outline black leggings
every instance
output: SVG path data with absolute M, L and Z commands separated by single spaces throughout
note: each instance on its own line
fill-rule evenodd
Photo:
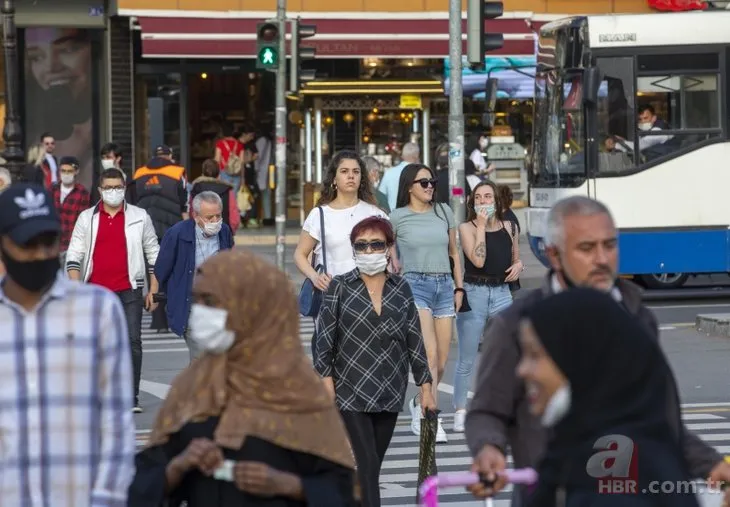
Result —
M 398 417 L 398 412 L 379 412 L 373 413 L 342 411 L 341 414 L 348 433 L 355 457 L 362 498 L 362 507 L 381 507 L 379 477 L 382 463 L 392 437 Z

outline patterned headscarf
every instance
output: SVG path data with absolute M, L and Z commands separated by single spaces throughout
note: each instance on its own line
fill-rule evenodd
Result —
M 197 272 L 193 292 L 209 305 L 227 309 L 228 315 L 227 328 L 235 332 L 235 342 L 225 354 L 204 354 L 176 377 L 158 416 L 147 446 L 163 444 L 188 422 L 201 421 L 213 416 L 221 416 L 213 438 L 222 448 L 239 449 L 247 436 L 258 437 L 281 447 L 318 456 L 349 468 L 355 468 L 346 431 L 335 405 L 305 354 L 299 336 L 299 317 L 297 303 L 287 275 L 246 249 L 220 252 L 204 263 Z

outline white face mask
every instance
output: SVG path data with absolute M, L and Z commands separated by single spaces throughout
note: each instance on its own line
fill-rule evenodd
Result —
M 217 235 L 220 231 L 222 227 L 222 220 L 218 220 L 220 221 L 205 223 L 201 221 L 200 226 L 206 236 L 212 236 Z
M 63 185 L 69 186 L 73 184 L 74 182 L 75 176 L 74 174 L 62 173 L 60 176 L 61 181 Z
M 355 263 L 360 272 L 367 275 L 374 275 L 385 271 L 388 263 L 387 255 L 384 253 L 356 253 L 355 258 Z
M 108 169 L 115 168 L 116 164 L 115 160 L 111 159 L 102 159 L 102 168 L 104 169 Z
M 475 211 L 477 215 L 479 215 L 484 212 L 486 212 L 487 217 L 490 218 L 495 214 L 495 205 L 493 204 L 488 204 L 490 205 L 485 205 L 475 206 Z
M 638 124 L 638 128 L 643 131 L 647 131 L 651 130 L 653 124 L 649 122 L 642 122 Z
M 547 427 L 551 427 L 558 423 L 568 412 L 571 406 L 571 390 L 569 385 L 564 385 L 555 392 L 547 403 L 546 407 L 541 419 L 543 426 Z
M 112 189 L 110 190 L 105 190 L 101 192 L 103 202 L 109 206 L 114 207 L 118 206 L 123 202 L 124 198 L 124 190 L 118 189 Z
M 220 354 L 228 350 L 234 342 L 235 334 L 233 331 L 226 329 L 226 325 L 228 314 L 226 310 L 193 303 L 191 308 L 191 312 L 189 320 L 190 336 L 203 350 L 213 354 Z

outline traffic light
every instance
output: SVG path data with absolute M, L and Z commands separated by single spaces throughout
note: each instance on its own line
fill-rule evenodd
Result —
M 256 65 L 258 69 L 277 71 L 278 70 L 279 60 L 279 26 L 277 22 L 268 22 L 257 23 L 257 60 Z
M 504 43 L 503 33 L 490 33 L 485 31 L 485 21 L 488 19 L 494 19 L 503 15 L 503 2 L 496 2 L 480 0 L 468 0 L 467 17 L 467 58 L 469 63 L 474 67 L 484 67 L 485 53 L 491 51 L 502 48 Z
M 315 58 L 316 54 L 316 50 L 311 47 L 304 47 L 300 46 L 302 39 L 313 37 L 316 33 L 316 25 L 301 25 L 299 19 L 293 19 L 291 23 L 291 55 L 289 79 L 289 91 L 296 94 L 299 90 L 301 81 L 310 81 L 315 78 L 316 72 L 314 69 L 300 69 L 300 62 L 303 60 L 311 60 Z

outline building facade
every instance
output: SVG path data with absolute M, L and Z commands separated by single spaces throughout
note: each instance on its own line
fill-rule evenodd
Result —
M 26 150 L 39 141 L 40 134 L 50 132 L 57 140 L 55 155 L 76 155 L 82 163 L 82 184 L 92 186 L 100 165 L 98 154 L 101 144 L 111 140 L 123 146 L 125 171 L 145 162 L 155 144 L 172 145 L 177 159 L 188 168 L 191 179 L 199 174 L 201 162 L 213 155 L 213 146 L 223 123 L 270 134 L 273 129 L 274 75 L 255 70 L 256 23 L 275 16 L 276 0 L 16 0 L 21 72 L 22 108 Z M 447 132 L 448 22 L 448 0 L 359 0 L 347 3 L 336 0 L 288 0 L 288 16 L 317 26 L 317 34 L 305 42 L 316 49 L 317 59 L 307 65 L 317 70 L 317 80 L 307 85 L 300 96 L 288 99 L 290 180 L 286 185 L 291 219 L 297 218 L 306 191 L 302 183 L 318 182 L 331 153 L 346 146 L 378 157 L 385 166 L 398 162 L 398 148 L 409 139 L 420 143 L 427 163 Z M 510 67 L 534 57 L 534 32 L 546 22 L 574 14 L 651 12 L 656 0 L 504 0 L 504 16 L 488 23 L 489 29 L 504 34 L 504 48 L 489 55 Z M 529 144 L 531 97 L 506 93 L 501 98 L 501 113 L 521 144 Z M 482 131 L 483 100 L 477 91 L 466 97 L 467 130 Z M 529 70 L 517 71 L 529 79 Z

